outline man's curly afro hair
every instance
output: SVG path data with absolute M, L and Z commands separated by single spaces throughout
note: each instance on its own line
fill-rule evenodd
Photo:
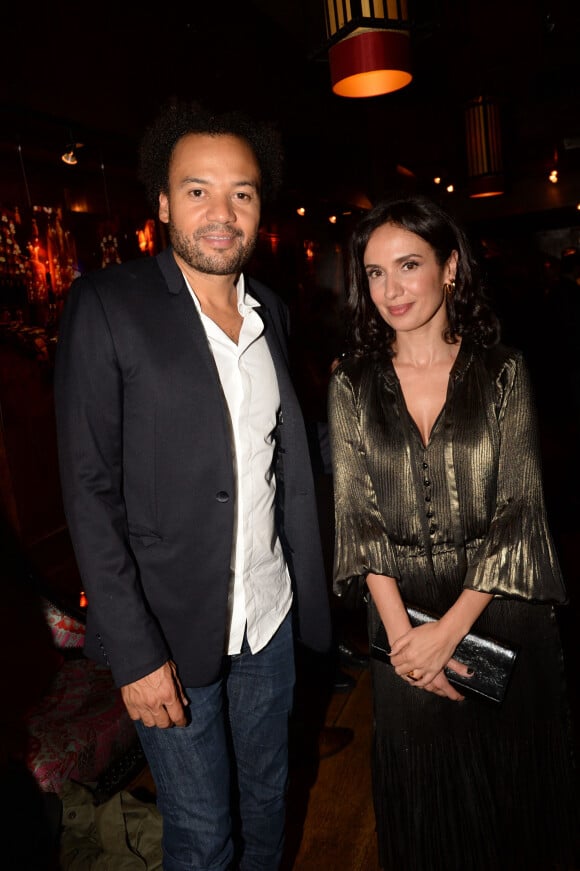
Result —
M 169 181 L 169 166 L 174 147 L 181 137 L 190 133 L 214 136 L 231 135 L 245 140 L 254 151 L 261 173 L 261 198 L 263 203 L 272 202 L 282 185 L 283 153 L 280 135 L 276 127 L 268 122 L 257 122 L 238 109 L 215 114 L 194 101 L 172 101 L 161 112 L 144 133 L 139 150 L 139 177 L 145 188 L 146 196 L 153 211 L 157 214 L 160 192 L 167 193 Z

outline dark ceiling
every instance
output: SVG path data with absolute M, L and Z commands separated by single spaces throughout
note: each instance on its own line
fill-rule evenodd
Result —
M 52 158 L 70 138 L 96 147 L 106 163 L 133 168 L 138 134 L 168 97 L 194 97 L 217 107 L 240 107 L 280 124 L 288 155 L 287 187 L 321 197 L 374 198 L 399 178 L 398 165 L 410 170 L 421 183 L 438 173 L 455 181 L 460 196 L 465 173 L 463 109 L 466 99 L 486 93 L 499 97 L 502 106 L 504 159 L 514 190 L 502 199 L 513 212 L 545 207 L 535 199 L 553 157 L 575 182 L 552 196 L 552 206 L 564 205 L 576 197 L 580 166 L 580 1 L 572 0 L 410 0 L 414 80 L 399 92 L 360 101 L 332 95 L 325 42 L 323 0 L 198 0 L 188 5 L 167 0 L 151 9 L 140 3 L 90 4 L 59 0 L 43 3 L 12 3 L 3 14 L 3 74 L 0 82 L 1 140 L 5 148 L 15 141 Z M 532 193 L 521 194 L 522 179 L 530 183 Z M 486 215 L 498 206 L 481 204 Z

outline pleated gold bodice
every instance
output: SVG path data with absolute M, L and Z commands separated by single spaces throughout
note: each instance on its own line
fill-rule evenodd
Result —
M 449 605 L 464 587 L 524 600 L 562 602 L 567 598 L 547 518 L 543 493 L 537 425 L 529 374 L 521 353 L 501 345 L 483 351 L 464 340 L 451 371 L 445 405 L 437 419 L 426 446 L 410 416 L 391 359 L 345 359 L 334 372 L 329 389 L 329 420 L 335 492 L 336 537 L 334 583 L 340 596 L 351 583 L 361 583 L 368 571 L 398 577 L 403 593 L 424 604 L 440 602 L 441 586 L 448 588 Z

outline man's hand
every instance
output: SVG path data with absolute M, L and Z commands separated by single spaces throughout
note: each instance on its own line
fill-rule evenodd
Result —
M 160 728 L 186 725 L 185 706 L 189 704 L 177 675 L 175 664 L 169 660 L 157 670 L 134 682 L 121 687 L 121 693 L 128 712 L 132 720 L 141 720 L 144 725 L 148 727 L 156 726 Z

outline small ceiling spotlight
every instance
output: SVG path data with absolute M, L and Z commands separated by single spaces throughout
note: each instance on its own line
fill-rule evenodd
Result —
M 78 162 L 78 150 L 84 146 L 84 143 L 70 143 L 66 146 L 66 150 L 61 156 L 61 160 L 68 165 L 76 165 Z
M 556 184 L 557 184 L 559 180 L 558 173 L 558 169 L 554 169 L 550 171 L 548 178 L 551 183 Z

